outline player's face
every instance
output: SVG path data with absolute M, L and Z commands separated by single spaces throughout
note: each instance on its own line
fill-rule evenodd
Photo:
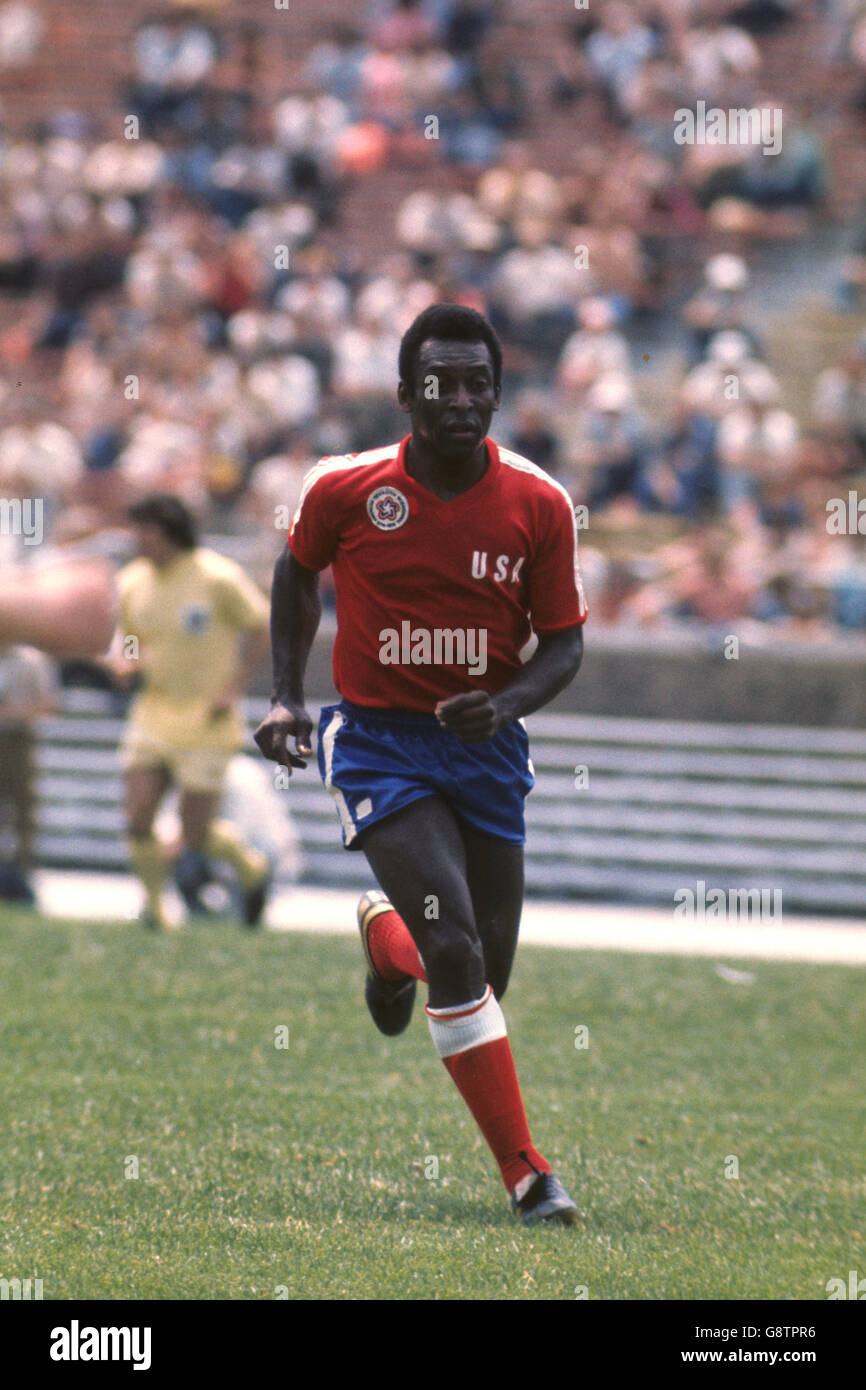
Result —
M 160 566 L 167 564 L 177 554 L 177 549 L 158 525 L 139 523 L 134 528 L 136 552 L 139 556 L 149 560 L 155 565 Z
M 494 386 L 494 369 L 488 346 L 483 342 L 469 343 L 429 339 L 422 344 L 416 358 L 414 392 L 411 396 L 402 381 L 398 389 L 399 404 L 411 417 L 413 434 L 425 439 L 435 454 L 457 462 L 471 457 L 479 448 L 488 432 L 493 413 L 500 407 L 501 389 Z

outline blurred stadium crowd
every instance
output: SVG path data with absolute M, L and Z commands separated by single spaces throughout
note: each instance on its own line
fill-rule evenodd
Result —
M 28 132 L 12 134 L 0 116 L 0 496 L 44 497 L 48 540 L 59 546 L 114 534 L 131 499 L 155 489 L 175 490 L 198 509 L 210 534 L 230 537 L 264 585 L 278 548 L 274 516 L 292 511 L 304 473 L 319 456 L 381 445 L 406 432 L 395 402 L 397 343 L 414 315 L 436 299 L 467 303 L 489 315 L 505 345 L 505 402 L 494 435 L 553 473 L 588 511 L 582 559 L 593 624 L 640 629 L 685 622 L 750 622 L 791 635 L 866 630 L 866 537 L 828 535 L 826 501 L 866 481 L 866 213 L 852 211 L 830 312 L 850 323 L 845 349 L 812 364 L 807 392 L 792 405 L 764 336 L 751 259 L 756 246 L 794 242 L 828 220 L 829 167 L 819 121 L 794 72 L 764 90 L 764 45 L 779 32 L 817 24 L 816 64 L 849 83 L 831 119 L 862 139 L 866 94 L 866 4 L 861 0 L 613 0 L 563 8 L 541 105 L 527 81 L 519 35 L 533 25 L 532 5 L 474 0 L 397 0 L 350 7 L 303 52 L 303 82 L 272 101 L 258 82 L 271 32 L 247 3 L 143 8 L 116 85 L 111 129 L 44 94 L 44 118 Z M 770 158 L 758 145 L 677 145 L 672 113 L 701 99 L 709 106 L 781 108 L 785 120 L 782 152 Z M 0 3 L 0 70 L 21 80 L 49 40 L 40 0 Z M 358 239 L 344 217 L 348 194 L 400 167 L 414 185 L 374 239 Z M 538 133 L 566 114 L 577 132 L 566 173 L 548 172 Z M 664 378 L 642 347 L 656 334 L 670 346 Z M 32 558 L 16 537 L 0 536 L 0 560 Z M 15 380 L 35 365 L 45 389 L 18 392 Z M 686 246 L 691 277 L 676 262 Z

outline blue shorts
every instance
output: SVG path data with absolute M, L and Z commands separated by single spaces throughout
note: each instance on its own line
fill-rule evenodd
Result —
M 436 793 L 446 799 L 457 816 L 479 830 L 518 845 L 525 842 L 524 800 L 534 784 L 527 734 L 521 722 L 512 723 L 486 743 L 467 744 L 441 727 L 435 715 L 365 708 L 344 701 L 321 708 L 318 738 L 318 766 L 324 785 L 335 799 L 346 849 L 358 849 L 357 837 L 362 830 L 421 798 Z

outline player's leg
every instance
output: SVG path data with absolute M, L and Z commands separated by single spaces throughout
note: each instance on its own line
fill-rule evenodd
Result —
M 188 785 L 188 771 L 179 758 L 176 775 L 181 789 L 181 799 L 178 806 L 178 815 L 181 820 L 181 845 L 174 863 L 174 880 L 189 913 L 206 911 L 199 895 L 204 885 L 210 882 L 211 874 L 206 850 L 207 834 L 220 802 L 220 792 Z
M 399 1032 L 408 1023 L 417 980 L 426 973 L 429 984 L 428 1022 L 435 1047 L 489 1144 L 521 1220 L 554 1219 L 573 1221 L 577 1211 L 531 1140 L 502 1010 L 489 983 L 472 900 L 461 821 L 470 818 L 488 832 L 519 843 L 522 839 L 522 799 L 531 784 L 524 733 L 500 739 L 483 760 L 476 750 L 466 755 L 464 768 L 455 767 L 459 749 L 432 718 L 369 715 L 344 703 L 322 708 L 317 761 L 325 785 L 335 798 L 346 845 L 363 850 L 389 902 L 369 902 L 369 912 L 361 911 L 362 932 L 376 975 L 375 992 L 406 989 L 410 1002 L 400 1026 L 381 1028 L 385 1033 Z M 457 816 L 461 795 L 472 786 L 471 812 Z M 375 807 L 380 818 L 358 831 Z M 447 779 L 448 795 L 436 790 Z M 491 760 L 498 778 L 489 775 Z
M 466 848 L 460 823 L 444 798 L 432 796 L 419 799 L 364 831 L 360 844 L 381 886 L 414 941 L 426 969 L 429 985 L 428 1022 L 435 1047 L 488 1143 L 499 1166 L 503 1182 L 516 1203 L 539 1181 L 542 1189 L 534 1208 L 541 1215 L 572 1221 L 577 1211 L 552 1174 L 549 1164 L 532 1142 L 502 1011 L 488 979 L 468 881 Z M 499 951 L 502 962 L 511 958 L 505 949 Z M 491 898 L 490 903 L 499 911 L 502 905 Z M 508 940 L 504 926 L 498 935 Z
M 200 778 L 212 784 L 206 788 L 183 786 L 179 809 L 182 829 L 183 847 L 175 867 L 176 880 L 188 906 L 194 909 L 198 901 L 198 894 L 209 878 L 208 858 L 217 859 L 228 864 L 236 874 L 243 894 L 243 912 L 246 925 L 257 926 L 264 906 L 270 871 L 267 856 L 246 843 L 236 826 L 228 820 L 217 815 L 222 798 L 222 786 L 228 761 L 227 757 L 209 778 Z
M 484 953 L 487 979 L 497 999 L 501 1000 L 506 990 L 516 949 L 523 902 L 524 882 L 524 846 L 487 834 L 461 820 L 461 830 L 466 856 L 468 882 L 478 932 Z
M 524 851 L 521 843 L 473 825 L 461 815 L 458 822 L 463 846 L 462 862 L 469 890 L 475 927 L 484 952 L 485 982 L 490 984 L 497 999 L 501 999 L 508 984 L 517 943 L 524 888 Z M 377 902 L 375 894 L 365 896 L 359 910 L 365 943 L 374 968 L 385 980 L 397 982 L 409 975 L 422 980 L 427 978 L 416 959 L 413 939 L 396 911 L 387 912 L 388 904 Z M 371 920 L 365 932 L 362 920 L 365 913 Z M 369 831 L 362 834 L 358 843 L 365 845 Z M 397 833 L 404 834 L 405 822 L 401 821 Z
M 209 830 L 221 800 L 219 791 L 203 790 L 191 790 L 185 787 L 181 792 L 179 810 L 182 838 L 182 851 L 190 851 L 205 853 Z
M 472 902 L 467 882 L 465 852 L 459 824 L 444 799 L 433 794 L 416 800 L 363 831 L 358 841 L 380 885 L 412 939 L 423 962 L 429 986 L 429 1000 L 432 1006 L 448 1007 L 479 996 L 486 985 L 483 953 L 475 924 Z
M 34 769 L 34 736 L 30 727 L 19 730 L 16 740 L 17 748 L 16 770 L 12 780 L 15 787 L 17 822 L 17 847 L 18 865 L 24 875 L 28 875 L 32 868 L 35 812 Z
M 0 794 L 0 811 L 7 807 L 15 828 L 15 845 L 14 858 L 7 864 L 0 861 L 0 896 L 16 901 L 34 903 L 35 896 L 27 878 L 32 867 L 32 841 L 34 833 L 32 752 L 33 736 L 30 729 L 12 725 L 5 729 L 0 729 L 0 766 L 3 776 L 3 785 Z
M 524 893 L 524 846 L 488 833 L 462 820 L 461 828 L 466 854 L 468 879 L 479 935 L 485 956 L 487 978 L 497 1001 L 501 1000 L 507 987 L 517 945 Z M 570 1224 L 578 1220 L 577 1210 L 558 1178 L 550 1172 L 549 1163 L 539 1168 L 533 1159 L 532 1167 L 540 1176 L 527 1176 L 519 1180 L 512 1192 L 512 1203 L 522 1220 L 529 1224 L 550 1218 Z
M 170 775 L 166 766 L 160 765 L 127 767 L 124 780 L 126 821 L 131 864 L 145 891 L 147 906 L 146 921 L 158 927 L 168 927 L 162 895 L 167 869 L 163 847 L 152 829 L 155 815 L 170 784 Z
M 209 829 L 219 805 L 220 792 L 214 789 L 189 785 L 190 777 L 189 769 L 179 760 L 177 774 L 181 789 L 178 811 L 181 825 L 181 844 L 174 866 L 175 881 L 189 913 L 206 912 L 198 896 L 211 877 L 206 846 Z

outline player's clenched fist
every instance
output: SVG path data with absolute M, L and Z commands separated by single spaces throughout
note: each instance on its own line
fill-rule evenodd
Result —
M 501 727 L 502 721 L 494 699 L 483 690 L 474 690 L 439 702 L 435 708 L 436 717 L 442 726 L 465 742 L 484 742 L 494 737 Z
M 254 739 L 263 755 L 291 771 L 291 767 L 306 768 L 307 764 L 303 759 L 311 753 L 311 737 L 313 721 L 303 706 L 277 703 L 255 732 Z M 289 751 L 289 739 L 294 739 L 295 753 Z

